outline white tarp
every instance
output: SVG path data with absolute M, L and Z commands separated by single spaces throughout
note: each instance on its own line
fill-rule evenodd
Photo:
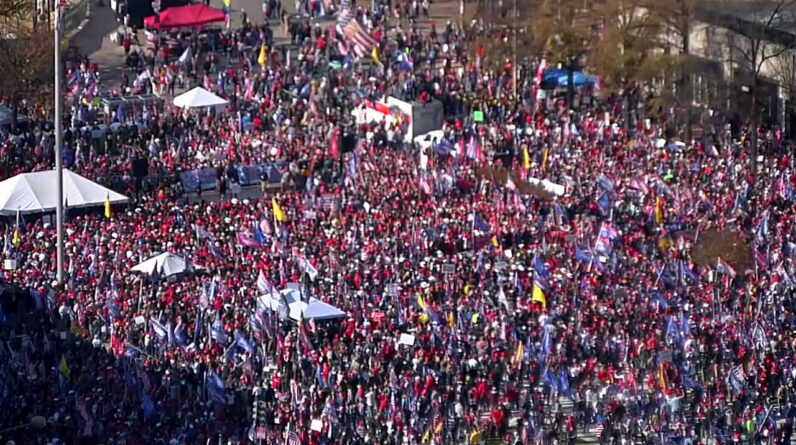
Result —
M 146 260 L 133 267 L 132 271 L 152 275 L 156 270 L 163 278 L 186 272 L 188 269 L 188 264 L 185 259 L 177 255 L 170 253 L 163 253 Z M 204 267 L 198 266 L 192 266 L 192 270 L 204 270 Z
M 0 215 L 14 215 L 18 211 L 23 214 L 30 213 L 55 211 L 57 204 L 57 174 L 55 170 L 36 172 L 24 173 L 0 182 Z M 63 189 L 64 205 L 70 208 L 81 208 L 103 206 L 107 199 L 112 204 L 127 203 L 127 197 L 87 179 L 68 170 L 63 169 Z
M 557 196 L 562 196 L 565 194 L 566 190 L 565 186 L 558 184 L 552 182 L 547 180 L 542 180 L 535 178 L 528 178 L 527 182 L 532 185 L 537 186 L 543 188 L 547 192 Z
M 227 101 L 208 91 L 201 87 L 195 87 L 193 89 L 174 98 L 173 102 L 175 106 L 182 108 L 197 108 L 224 105 L 227 104 Z

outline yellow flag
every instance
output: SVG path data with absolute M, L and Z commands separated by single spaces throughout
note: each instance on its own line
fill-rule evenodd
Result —
M 531 161 L 527 146 L 524 145 L 522 154 L 523 156 L 523 168 L 526 170 L 530 169 L 531 165 Z
M 496 236 L 493 236 L 491 240 L 492 243 L 495 248 L 499 248 L 499 242 Z
M 431 440 L 430 439 L 431 430 L 430 429 L 426 431 L 421 440 L 422 443 L 427 443 Z
M 17 210 L 16 219 L 16 223 L 12 237 L 12 244 L 16 247 L 18 248 L 21 242 L 20 232 L 20 228 L 21 214 L 19 210 Z
M 426 324 L 430 319 L 427 313 L 423 312 L 419 315 L 419 319 L 421 323 L 422 324 Z
M 257 61 L 260 66 L 264 66 L 266 64 L 267 58 L 267 45 L 264 43 L 261 45 Z
M 547 147 L 545 147 L 543 151 L 542 168 L 543 171 L 546 167 L 547 162 L 548 158 L 548 153 L 549 151 Z
M 539 302 L 545 309 L 547 306 L 546 297 L 543 290 L 534 282 L 532 293 L 532 301 Z
M 277 222 L 282 222 L 287 220 L 286 214 L 284 212 L 281 208 L 276 199 L 277 198 L 272 198 L 272 209 L 274 217 Z
M 111 207 L 111 203 L 109 199 L 109 195 L 106 195 L 106 199 L 104 205 L 104 216 L 109 219 L 111 218 L 112 212 Z
M 666 236 L 663 236 L 658 238 L 658 246 L 661 251 L 666 251 L 672 248 L 673 246 L 673 242 L 670 237 Z
M 69 378 L 70 376 L 71 371 L 66 360 L 64 356 L 62 355 L 61 359 L 58 366 L 59 371 L 65 378 Z
M 439 434 L 441 431 L 443 426 L 443 422 L 442 421 L 438 421 L 434 429 L 434 434 Z
M 449 312 L 448 315 L 448 324 L 450 328 L 454 328 L 456 325 L 456 320 L 454 316 L 453 312 Z
M 518 342 L 513 359 L 513 363 L 516 365 L 521 363 L 524 352 L 524 346 L 522 342 Z
M 377 45 L 376 47 L 375 45 L 372 50 L 371 55 L 374 61 L 380 65 L 382 65 L 382 63 L 380 59 L 380 56 Z
M 655 214 L 655 218 L 656 222 L 658 225 L 662 225 L 664 220 L 663 213 L 663 199 L 659 197 L 656 200 Z
M 422 295 L 419 294 L 417 298 L 417 303 L 420 308 L 424 310 L 426 309 L 426 305 Z
M 661 391 L 666 392 L 667 390 L 665 371 L 663 362 L 661 362 L 659 369 L 659 383 Z
M 470 433 L 469 438 L 469 443 L 474 444 L 478 442 L 479 442 L 481 433 L 477 430 L 474 430 Z

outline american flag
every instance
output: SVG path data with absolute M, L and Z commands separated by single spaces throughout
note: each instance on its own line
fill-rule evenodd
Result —
M 295 430 L 291 430 L 288 435 L 287 445 L 301 445 L 301 442 L 298 435 Z
M 597 438 L 601 438 L 603 433 L 604 427 L 604 423 L 599 423 L 593 430 L 594 434 Z
M 375 39 L 364 29 L 357 19 L 353 10 L 346 9 L 341 11 L 338 17 L 336 29 L 346 43 L 353 49 L 356 54 L 360 57 L 370 54 L 377 43 Z
M 83 428 L 82 435 L 85 437 L 91 437 L 93 430 L 93 420 L 89 414 L 84 400 L 80 399 L 76 401 L 76 407 L 83 421 Z

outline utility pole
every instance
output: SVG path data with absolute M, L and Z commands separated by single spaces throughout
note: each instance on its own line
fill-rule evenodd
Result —
M 512 53 L 513 59 L 512 63 L 513 73 L 513 94 L 515 102 L 518 98 L 518 88 L 519 68 L 517 64 L 517 32 L 518 34 L 517 25 L 517 0 L 513 0 L 513 38 L 512 47 L 513 45 Z
M 64 201 L 63 190 L 63 172 L 62 159 L 63 139 L 61 81 L 61 72 L 62 68 L 61 59 L 61 20 L 60 16 L 61 12 L 60 0 L 56 0 L 55 7 L 54 45 L 54 109 L 55 115 L 54 119 L 55 135 L 55 166 L 57 173 L 57 194 L 56 217 L 57 239 L 57 258 L 56 262 L 57 266 L 56 275 L 57 282 L 60 284 L 64 283 L 64 230 L 63 221 L 64 217 L 63 206 Z
M 464 20 L 465 4 L 465 0 L 460 0 L 459 8 L 460 18 L 459 24 L 460 30 L 461 31 L 465 30 L 464 29 Z

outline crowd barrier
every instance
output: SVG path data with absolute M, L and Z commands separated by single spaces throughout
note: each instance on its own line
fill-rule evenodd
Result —
M 280 183 L 282 179 L 282 174 L 280 170 L 286 166 L 285 162 L 275 164 L 245 165 L 239 165 L 235 167 L 238 178 L 238 183 L 242 186 L 246 186 L 259 184 L 261 176 L 264 172 L 269 183 Z M 218 169 L 209 167 L 182 172 L 179 177 L 184 191 L 195 191 L 200 185 L 202 190 L 211 190 L 216 188 L 219 175 Z

